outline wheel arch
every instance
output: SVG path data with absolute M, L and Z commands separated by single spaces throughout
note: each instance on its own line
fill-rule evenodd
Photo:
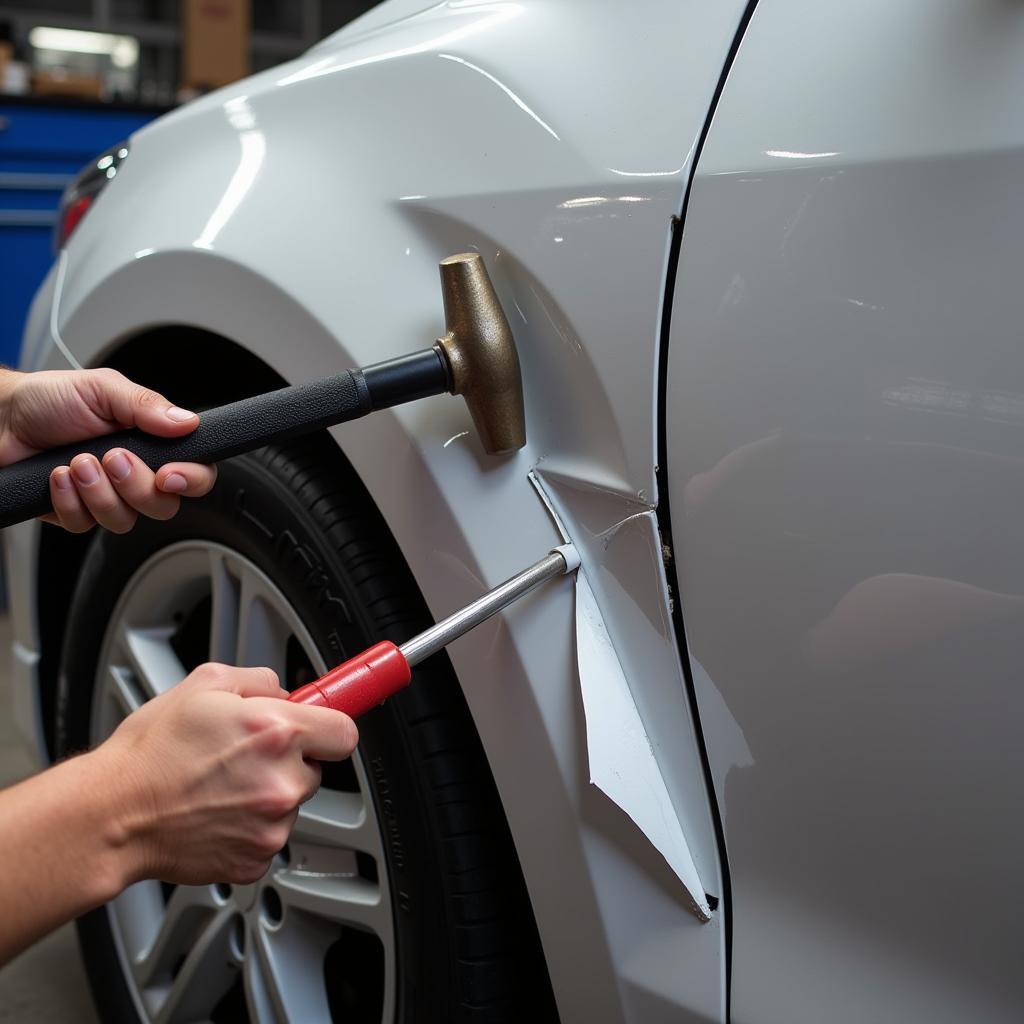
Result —
M 101 361 L 136 381 L 163 392 L 185 406 L 203 406 L 241 398 L 287 384 L 277 372 L 254 353 L 219 333 L 183 324 L 172 324 L 143 330 L 118 340 Z M 36 607 L 40 646 L 39 689 L 46 751 L 51 759 L 56 756 L 55 729 L 59 667 L 63 651 L 64 625 L 92 534 L 72 534 L 46 525 L 39 532 Z M 192 369 L 199 356 L 212 372 L 198 376 Z

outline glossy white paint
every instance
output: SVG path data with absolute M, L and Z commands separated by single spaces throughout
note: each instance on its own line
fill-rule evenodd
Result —
M 461 400 L 439 398 L 384 413 L 333 432 L 383 511 L 435 615 L 444 614 L 537 556 L 559 539 L 526 476 L 538 465 L 580 549 L 702 881 L 712 895 L 722 894 L 712 824 L 667 605 L 654 521 L 654 384 L 670 220 L 680 206 L 690 159 L 743 5 L 660 2 L 624 24 L 621 4 L 526 1 L 517 3 L 452 1 L 379 29 L 373 27 L 422 5 L 387 5 L 304 57 L 183 108 L 134 137 L 130 158 L 71 240 L 56 326 L 77 359 L 99 361 L 123 338 L 153 325 L 186 322 L 242 342 L 289 380 L 309 379 L 429 344 L 441 327 L 436 261 L 449 253 L 476 248 L 484 254 L 518 340 L 526 384 L 529 446 L 505 460 L 483 456 Z M 720 914 L 700 925 L 672 872 L 625 815 L 588 784 L 583 716 L 576 682 L 571 583 L 554 584 L 457 643 L 450 651 L 489 757 L 521 857 L 563 1021 L 713 1021 L 724 1014 L 723 934 Z M 35 320 L 26 352 L 52 359 L 50 326 Z M 16 537 L 25 579 L 35 528 L 27 526 Z
M 1021 357 L 1024 248 L 1024 12 L 1017 3 L 917 0 L 831 5 L 805 0 L 780 0 L 758 6 L 716 112 L 691 194 L 678 273 L 669 361 L 670 488 L 681 594 L 700 707 L 725 827 L 733 897 L 733 1022 L 1020 1021 L 1024 999 L 1019 953 L 1022 945 L 1021 679 L 1024 362 Z

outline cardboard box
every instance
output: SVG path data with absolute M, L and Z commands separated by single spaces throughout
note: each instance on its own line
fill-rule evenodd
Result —
M 247 76 L 250 72 L 250 29 L 251 23 L 250 0 L 182 0 L 183 27 L 182 36 L 182 88 L 205 91 L 225 85 Z
M 102 99 L 103 87 L 99 77 L 92 75 L 75 74 L 63 72 L 34 71 L 31 78 L 32 93 L 41 96 L 61 96 L 95 100 Z

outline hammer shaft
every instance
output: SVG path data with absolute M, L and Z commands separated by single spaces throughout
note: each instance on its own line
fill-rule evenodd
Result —
M 444 392 L 449 388 L 448 368 L 443 355 L 436 347 L 363 368 L 348 370 L 336 376 L 247 398 L 200 413 L 200 423 L 194 432 L 180 438 L 161 438 L 136 430 L 123 431 L 44 452 L 0 470 L 0 528 L 51 512 L 49 477 L 54 468 L 68 464 L 77 454 L 89 453 L 99 458 L 115 447 L 131 451 L 153 470 L 171 462 L 215 463 L 273 443 L 283 441 L 361 417 L 376 410 Z
M 100 458 L 114 447 L 128 449 L 153 470 L 173 461 L 212 463 L 362 416 L 376 410 L 444 392 L 463 395 L 486 452 L 503 455 L 526 444 L 521 375 L 514 340 L 479 252 L 468 252 L 442 259 L 440 267 L 447 331 L 432 348 L 307 384 L 289 387 L 202 412 L 197 429 L 185 437 L 167 439 L 130 430 L 43 452 L 0 471 L 0 528 L 51 512 L 49 477 L 55 468 L 67 464 L 78 454 L 88 453 Z

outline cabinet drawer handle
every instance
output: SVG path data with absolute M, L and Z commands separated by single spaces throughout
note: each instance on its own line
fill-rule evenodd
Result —
M 57 216 L 56 211 L 32 209 L 0 209 L 0 228 L 11 227 L 51 227 L 56 224 Z

